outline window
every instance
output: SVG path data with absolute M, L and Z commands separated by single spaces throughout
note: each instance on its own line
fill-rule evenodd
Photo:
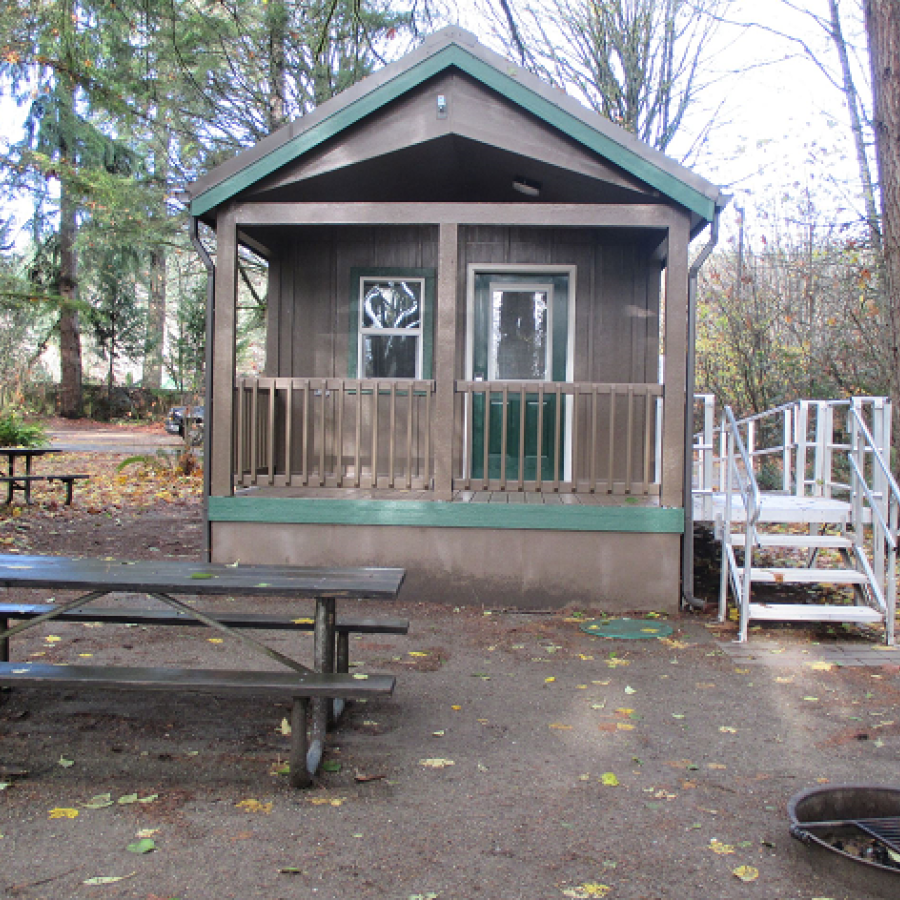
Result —
M 368 279 L 362 278 L 360 290 L 359 371 L 362 378 L 420 378 L 421 374 L 423 281 L 417 279 L 399 280 Z
M 488 380 L 549 380 L 551 348 L 552 285 L 498 285 L 492 284 L 490 288 L 491 306 L 491 323 L 488 352 Z
M 418 379 L 430 377 L 432 349 L 430 316 L 434 289 L 434 275 L 432 270 L 370 270 L 354 269 L 350 316 L 350 376 L 365 379 Z

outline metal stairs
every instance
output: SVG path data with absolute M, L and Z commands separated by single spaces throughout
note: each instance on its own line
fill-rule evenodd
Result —
M 893 645 L 896 611 L 899 490 L 885 461 L 890 445 L 890 404 L 885 398 L 855 398 L 845 401 L 800 401 L 739 422 L 727 406 L 720 427 L 696 440 L 695 455 L 702 470 L 695 496 L 695 519 L 712 520 L 723 549 L 719 609 L 720 622 L 726 619 L 730 592 L 737 611 L 739 641 L 746 641 L 751 622 L 850 623 L 883 627 L 886 644 Z M 821 599 L 813 602 L 783 602 L 759 598 L 772 585 L 822 586 Z M 780 481 L 780 491 L 762 491 L 759 486 L 761 474 L 768 484 Z M 714 451 L 718 442 L 719 453 L 703 459 L 703 452 Z M 710 474 L 718 475 L 716 488 L 710 487 Z

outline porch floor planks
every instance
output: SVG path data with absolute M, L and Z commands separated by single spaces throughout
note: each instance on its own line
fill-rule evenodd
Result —
M 555 492 L 487 491 L 472 489 L 454 491 L 450 502 L 457 503 L 497 503 L 557 505 L 575 505 L 617 507 L 626 506 L 659 508 L 659 497 L 652 495 L 633 495 L 563 491 Z M 435 501 L 432 492 L 425 490 L 311 487 L 306 488 L 294 487 L 275 488 L 261 487 L 235 491 L 237 496 L 275 497 L 340 500 Z

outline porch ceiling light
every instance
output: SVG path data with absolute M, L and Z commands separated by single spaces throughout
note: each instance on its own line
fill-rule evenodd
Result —
M 520 193 L 530 197 L 537 197 L 541 195 L 542 183 L 535 181 L 517 175 L 513 180 L 512 185 L 513 189 Z

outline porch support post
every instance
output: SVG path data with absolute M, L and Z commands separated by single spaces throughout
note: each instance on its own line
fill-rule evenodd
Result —
M 689 485 L 684 485 L 684 440 L 687 357 L 688 267 L 689 221 L 687 214 L 682 214 L 677 222 L 670 226 L 668 233 L 665 289 L 664 382 L 661 489 L 660 502 L 662 506 L 682 508 L 691 501 Z
M 435 397 L 433 421 L 432 442 L 434 449 L 434 499 L 448 501 L 452 498 L 454 431 L 454 402 L 457 348 L 456 320 L 457 315 L 458 255 L 458 223 L 442 223 L 439 227 L 439 250 L 435 325 L 434 358 Z
M 238 270 L 237 263 L 237 234 L 235 217 L 231 208 L 227 208 L 219 212 L 216 225 L 217 249 L 212 367 L 212 414 L 209 446 L 210 496 L 231 496 L 233 492 L 233 422 L 235 366 L 236 302 Z

